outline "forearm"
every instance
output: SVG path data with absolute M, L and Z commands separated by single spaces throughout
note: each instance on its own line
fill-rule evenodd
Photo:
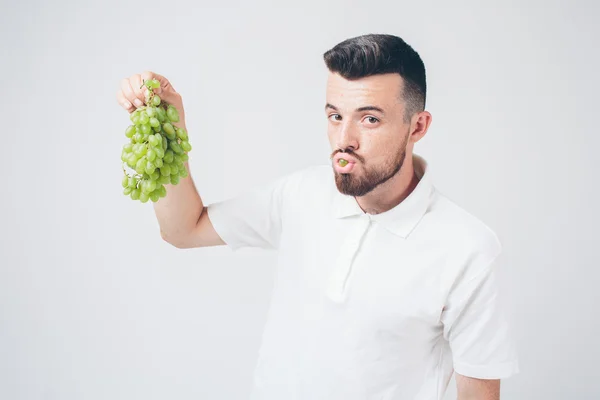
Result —
M 203 203 L 191 176 L 188 162 L 186 162 L 185 167 L 188 171 L 188 176 L 181 179 L 177 185 L 165 185 L 167 191 L 167 195 L 154 204 L 155 213 L 160 227 L 161 235 L 166 241 L 174 244 L 178 242 L 183 242 L 188 235 L 194 230 L 200 218 L 203 208 Z

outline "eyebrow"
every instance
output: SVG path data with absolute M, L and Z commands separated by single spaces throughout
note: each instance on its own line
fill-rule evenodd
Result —
M 385 115 L 385 112 L 380 107 L 372 106 L 364 106 L 356 109 L 355 112 L 370 111 L 376 111 L 384 115 Z M 332 109 L 339 112 L 338 108 L 333 105 L 329 103 L 327 103 L 325 107 L 325 109 Z

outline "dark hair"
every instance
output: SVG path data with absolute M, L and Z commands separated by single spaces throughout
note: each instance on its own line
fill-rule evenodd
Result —
M 426 76 L 424 64 L 418 53 L 402 39 L 396 36 L 384 34 L 369 34 L 348 39 L 338 44 L 323 55 L 327 67 L 331 72 L 338 73 L 346 79 L 351 80 L 379 74 L 392 73 L 397 73 L 403 78 L 404 86 L 402 96 L 406 103 L 404 118 L 408 122 L 413 114 L 424 110 L 426 97 Z

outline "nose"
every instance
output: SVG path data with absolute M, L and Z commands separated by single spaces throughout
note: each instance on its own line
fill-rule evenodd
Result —
M 353 125 L 352 127 L 351 121 L 348 121 L 342 124 L 341 123 L 338 133 L 336 143 L 337 148 L 344 151 L 350 148 L 354 151 L 359 148 L 358 133 Z

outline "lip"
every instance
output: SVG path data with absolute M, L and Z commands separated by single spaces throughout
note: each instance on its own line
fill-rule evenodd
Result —
M 339 160 L 343 158 L 344 159 L 350 163 L 357 163 L 357 159 L 346 153 L 338 153 L 334 156 L 333 161 L 336 164 L 340 163 L 339 162 Z

